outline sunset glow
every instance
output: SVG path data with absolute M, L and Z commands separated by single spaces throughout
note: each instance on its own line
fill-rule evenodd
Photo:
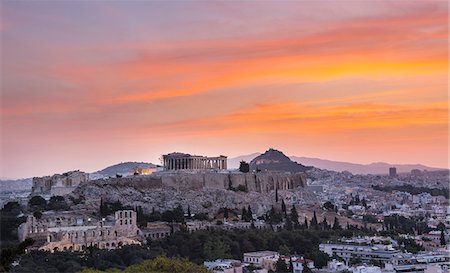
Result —
M 420 163 L 435 167 L 448 167 L 448 3 L 444 1 L 247 1 L 243 2 L 167 1 L 133 1 L 129 2 L 79 1 L 62 2 L 48 1 L 3 1 L 1 19 L 1 151 L 0 176 L 17 178 L 44 175 L 76 169 L 91 172 L 122 161 L 145 161 L 159 164 L 161 154 L 176 151 L 213 156 L 223 154 L 231 157 L 258 152 L 274 147 L 288 154 L 359 163 L 383 162 L 396 163 Z

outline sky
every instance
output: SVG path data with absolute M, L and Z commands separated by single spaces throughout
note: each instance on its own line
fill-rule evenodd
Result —
M 384 162 L 395 163 L 420 163 L 435 167 L 448 167 L 448 1 L 196 1 L 7 1 L 1 1 L 1 124 L 0 177 L 16 178 L 47 175 L 78 169 L 91 172 L 119 162 L 136 161 L 158 163 L 162 154 L 176 151 L 210 156 L 225 155 L 233 157 L 276 148 L 290 155 L 312 157 L 358 163 Z

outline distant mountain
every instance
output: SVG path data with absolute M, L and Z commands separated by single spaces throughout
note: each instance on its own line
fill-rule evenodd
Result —
M 368 164 L 362 164 L 334 161 L 316 158 L 301 157 L 293 156 L 288 157 L 293 161 L 300 163 L 306 166 L 313 166 L 317 168 L 341 172 L 344 171 L 348 171 L 354 174 L 388 174 L 389 168 L 392 167 L 396 167 L 398 173 L 405 173 L 409 172 L 414 169 L 424 170 L 431 171 L 442 170 L 442 169 L 430 167 L 424 165 L 418 164 L 393 164 L 381 162 L 374 163 Z M 243 160 L 249 162 L 254 158 L 260 155 L 260 153 L 252 153 L 254 154 L 245 155 L 232 158 L 228 159 L 228 168 L 233 169 L 239 168 L 239 162 Z
M 315 158 L 299 157 L 293 156 L 290 158 L 303 164 L 311 165 L 318 168 L 323 169 L 331 170 L 340 172 L 343 171 L 348 171 L 354 174 L 388 174 L 390 167 L 396 167 L 398 173 L 407 173 L 414 169 L 425 170 L 429 171 L 442 170 L 438 168 L 429 167 L 424 165 L 418 164 L 392 164 L 381 162 L 374 163 L 368 164 L 361 164 L 333 161 Z
M 0 182 L 0 193 L 13 192 L 31 191 L 32 183 L 32 178 L 27 178 L 23 179 L 1 179 Z
M 133 173 L 134 169 L 139 168 L 145 169 L 150 168 L 154 168 L 158 166 L 156 165 L 151 163 L 141 162 L 125 162 L 121 163 L 110 166 L 98 171 L 91 174 L 91 177 L 102 176 L 106 177 L 109 176 L 114 176 L 117 174 L 121 174 L 125 175 L 128 174 Z
M 280 151 L 271 148 L 264 153 L 256 157 L 250 161 L 250 169 L 253 170 L 259 169 L 260 170 L 286 171 L 291 172 L 303 172 L 311 168 L 298 163 L 293 161 L 288 157 Z
M 254 154 L 244 155 L 232 158 L 228 158 L 227 163 L 228 170 L 229 169 L 238 169 L 241 161 L 249 162 L 258 156 L 262 154 L 260 153 L 252 153 Z

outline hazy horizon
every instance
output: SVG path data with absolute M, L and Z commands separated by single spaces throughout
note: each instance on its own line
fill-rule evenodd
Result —
M 292 155 L 363 164 L 382 162 L 397 164 L 418 164 L 448 169 L 448 3 L 444 1 L 411 2 L 401 1 L 212 2 L 80 1 L 58 2 L 3 1 L 1 5 L 1 140 L 0 177 L 31 177 L 78 169 L 91 172 L 119 162 L 132 161 L 156 162 L 162 154 L 176 151 L 213 156 L 223 154 L 231 157 L 266 151 L 270 146 Z
M 90 173 L 95 172 L 116 164 L 128 162 L 139 162 L 150 163 L 158 165 L 162 165 L 158 158 L 154 161 L 150 160 L 136 160 L 130 159 L 128 160 L 123 160 L 115 162 L 106 163 L 106 165 L 99 166 L 98 168 L 88 169 L 73 168 L 71 169 L 62 169 L 58 171 L 54 171 L 47 173 L 42 173 L 34 175 L 25 176 L 19 177 L 8 177 L 0 176 L 0 179 L 5 180 L 9 180 L 24 179 L 28 178 L 35 177 L 50 175 L 58 173 L 63 173 L 68 171 L 79 170 Z M 313 157 L 300 155 L 286 154 L 289 157 L 303 157 L 313 159 L 325 160 L 329 161 L 346 163 L 355 164 L 367 165 L 379 163 L 384 163 L 389 164 L 395 167 L 397 165 L 423 165 L 427 167 L 439 169 L 448 169 L 448 167 L 431 166 L 417 162 L 413 162 L 401 163 L 381 161 L 371 162 L 362 162 L 364 163 L 356 162 L 343 161 L 341 160 L 324 158 L 320 157 Z M 266 151 L 262 151 L 258 152 L 245 153 L 240 155 L 232 156 L 228 156 L 228 160 L 231 159 L 248 156 L 254 154 L 261 154 Z M 219 154 L 210 154 L 206 156 L 216 156 Z M 178 152 L 183 152 L 190 153 L 185 151 L 175 151 Z M 388 173 L 388 170 L 385 171 Z

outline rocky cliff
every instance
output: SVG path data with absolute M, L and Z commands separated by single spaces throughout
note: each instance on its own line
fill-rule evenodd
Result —
M 250 205 L 255 213 L 262 214 L 275 205 L 275 189 L 278 189 L 279 199 L 284 198 L 288 204 L 299 203 L 312 203 L 316 201 L 314 194 L 306 187 L 306 178 L 304 174 L 293 174 L 274 172 L 246 173 L 171 173 L 132 177 L 90 181 L 82 184 L 71 194 L 75 200 L 81 197 L 85 198 L 85 203 L 78 205 L 80 209 L 97 208 L 101 199 L 112 202 L 120 200 L 123 205 L 141 206 L 147 211 L 154 209 L 161 211 L 172 209 L 181 204 L 186 210 L 188 205 L 193 213 L 205 212 L 212 213 L 223 207 L 239 209 Z M 243 191 L 246 188 L 248 192 Z

